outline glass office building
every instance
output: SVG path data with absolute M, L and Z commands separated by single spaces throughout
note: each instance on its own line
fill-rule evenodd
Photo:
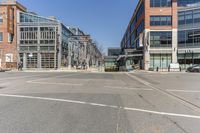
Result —
M 44 69 L 59 68 L 62 66 L 67 66 L 66 61 L 67 61 L 68 45 L 68 37 L 73 34 L 64 25 L 54 18 L 47 18 L 39 16 L 33 13 L 22 12 L 18 12 L 18 43 L 19 61 L 23 62 L 23 66 L 25 69 L 28 68 L 40 68 Z
M 196 64 L 200 64 L 200 3 L 199 5 L 200 0 L 191 0 L 189 1 L 179 1 L 180 9 L 179 7 L 178 16 L 178 62 L 181 64 L 182 68 L 186 68 L 189 66 Z

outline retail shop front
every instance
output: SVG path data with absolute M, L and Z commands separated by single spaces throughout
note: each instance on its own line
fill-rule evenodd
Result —
M 20 62 L 21 61 L 23 65 L 23 69 L 49 69 L 56 68 L 55 58 L 55 54 L 53 53 L 21 53 L 19 54 L 20 58 Z
M 135 69 L 142 69 L 143 67 L 143 54 L 133 54 L 131 55 L 120 55 L 117 60 L 119 65 L 119 70 L 122 71 L 127 71 Z
M 168 70 L 169 65 L 172 63 L 172 53 L 171 49 L 164 49 L 166 50 L 162 49 L 163 50 L 159 49 L 155 49 L 157 50 L 150 50 L 150 68 L 148 69 L 153 70 L 154 70 L 158 69 L 164 71 Z
M 170 54 L 150 54 L 150 69 L 156 70 L 157 68 L 163 70 L 169 69 L 168 68 L 169 66 L 172 61 L 172 55 Z
M 179 50 L 178 57 L 178 61 L 181 66 L 182 69 L 186 69 L 191 66 L 193 65 L 200 64 L 200 50 L 196 50 L 198 49 L 194 50 L 190 49 L 191 50 Z

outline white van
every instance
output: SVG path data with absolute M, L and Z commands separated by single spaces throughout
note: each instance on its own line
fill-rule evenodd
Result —
M 181 67 L 180 67 L 179 63 L 171 63 L 169 66 L 168 71 L 181 71 Z

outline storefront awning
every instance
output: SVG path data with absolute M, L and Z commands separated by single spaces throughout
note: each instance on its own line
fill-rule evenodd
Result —
M 123 58 L 138 57 L 142 57 L 144 55 L 142 54 L 134 54 L 130 55 L 121 55 L 117 58 L 117 62 L 118 61 Z

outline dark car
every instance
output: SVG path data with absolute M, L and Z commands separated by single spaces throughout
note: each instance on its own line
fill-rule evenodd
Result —
M 187 67 L 187 72 L 200 72 L 200 63 L 199 65 L 195 65 L 188 68 Z

